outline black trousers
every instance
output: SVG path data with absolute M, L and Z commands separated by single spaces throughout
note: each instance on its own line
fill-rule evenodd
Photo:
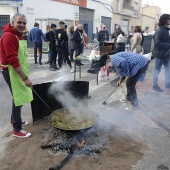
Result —
M 68 48 L 66 47 L 62 47 L 64 48 L 57 48 L 58 58 L 58 64 L 61 69 L 62 67 L 64 57 L 65 59 L 66 60 L 68 65 L 69 65 L 70 69 L 72 67 L 71 62 L 68 56 L 69 56 Z
M 133 105 L 134 104 L 138 104 L 136 89 L 135 87 L 137 82 L 142 74 L 145 73 L 148 67 L 148 63 L 147 65 L 139 70 L 136 75 L 132 77 L 127 79 L 126 83 L 127 91 L 127 99 L 131 101 Z
M 74 50 L 75 49 L 70 49 L 70 60 L 73 60 Z
M 50 65 L 55 64 L 56 64 L 57 53 L 57 49 L 56 48 L 52 48 L 54 49 L 51 49 L 51 56 L 50 61 Z
M 11 120 L 13 124 L 13 130 L 16 131 L 20 131 L 22 129 L 22 125 L 21 112 L 21 107 L 23 106 L 15 106 L 14 101 L 12 101 L 12 109 Z M 12 91 L 10 79 L 9 72 L 8 70 L 3 70 L 5 71 L 2 71 L 3 76 L 5 80 L 9 87 L 9 88 L 12 95 Z

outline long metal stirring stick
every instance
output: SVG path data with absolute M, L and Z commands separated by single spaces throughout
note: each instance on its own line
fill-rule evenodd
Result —
M 32 90 L 39 98 L 46 106 L 52 113 L 53 111 L 52 110 L 46 103 L 37 93 L 33 88 Z M 55 114 L 55 113 L 54 112 L 54 114 Z

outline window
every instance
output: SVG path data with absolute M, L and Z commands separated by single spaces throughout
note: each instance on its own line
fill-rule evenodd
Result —
M 119 9 L 119 4 L 120 6 L 119 2 L 120 4 L 119 0 L 116 0 L 116 10 L 118 13 Z
M 136 2 L 134 2 L 134 13 L 137 17 L 138 15 L 138 3 Z

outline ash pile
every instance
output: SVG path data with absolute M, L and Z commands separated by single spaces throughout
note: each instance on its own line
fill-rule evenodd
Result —
M 106 133 L 106 129 L 100 125 L 100 127 L 98 124 L 88 129 L 77 131 L 70 131 L 60 130 L 54 127 L 52 127 L 48 129 L 43 129 L 43 131 L 42 132 L 45 138 L 44 139 L 41 146 L 42 149 L 46 149 L 49 148 L 49 152 L 51 156 L 52 155 L 64 153 L 69 153 L 69 152 L 74 150 L 74 155 L 79 155 L 94 156 L 98 153 L 103 153 L 101 152 L 107 151 L 106 150 L 105 146 L 108 144 L 109 140 L 108 133 Z

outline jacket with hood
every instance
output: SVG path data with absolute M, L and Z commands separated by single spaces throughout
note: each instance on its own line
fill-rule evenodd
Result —
M 23 40 L 23 35 L 14 29 L 11 25 L 12 24 L 9 24 L 4 27 L 3 28 L 3 34 L 0 41 L 0 47 L 1 59 L 1 63 L 2 65 L 6 65 L 10 64 L 15 69 L 19 67 L 20 65 L 18 57 L 19 41 L 19 40 Z M 6 67 L 2 67 L 3 70 L 7 69 Z
M 154 48 L 152 53 L 154 57 L 162 59 L 165 59 L 169 57 L 169 55 L 166 55 L 168 51 L 170 48 L 170 36 L 169 31 L 170 29 L 168 27 L 164 26 L 160 26 L 156 31 L 154 35 Z

